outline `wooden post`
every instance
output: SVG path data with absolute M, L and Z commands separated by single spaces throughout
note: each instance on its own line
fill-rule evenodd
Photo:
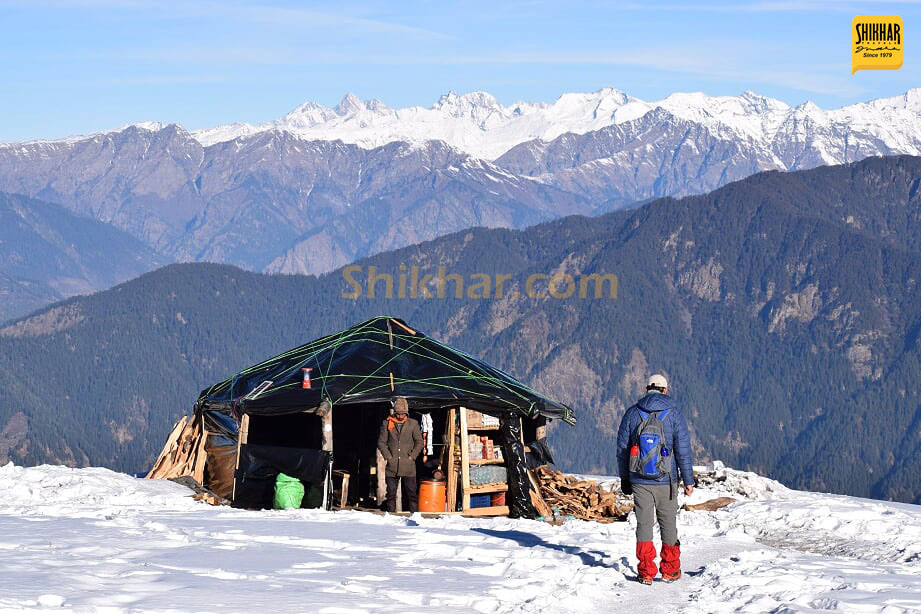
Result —
M 339 508 L 346 508 L 348 503 L 348 497 L 350 477 L 348 473 L 343 472 L 341 488 L 340 497 Z
M 378 506 L 382 506 L 386 498 L 386 462 L 380 450 L 376 450 L 376 456 L 377 498 Z
M 461 439 L 460 443 L 461 453 L 461 484 L 463 493 L 462 496 L 462 512 L 469 512 L 470 508 L 470 495 L 469 456 L 467 416 L 467 409 L 463 407 L 459 408 L 460 416 L 460 433 Z
M 235 494 L 237 481 L 236 474 L 240 464 L 241 452 L 242 446 L 246 444 L 248 436 L 249 418 L 249 414 L 243 414 L 238 432 L 238 437 L 237 456 L 235 466 L 235 470 L 233 483 L 232 500 L 235 499 Z
M 330 456 L 330 461 L 327 469 L 324 486 L 322 509 L 331 509 L 332 473 L 333 437 L 333 408 L 329 406 L 325 411 L 319 412 L 322 420 L 322 450 L 328 452 Z
M 332 408 L 331 408 L 321 414 L 322 424 L 322 450 L 332 453 L 333 451 L 333 435 L 332 412 Z
M 457 478 L 457 469 L 454 462 L 455 452 L 456 426 L 456 408 L 451 408 L 448 413 L 448 422 L 446 430 L 446 451 L 447 457 L 443 464 L 444 469 L 447 475 L 446 512 L 455 512 L 458 481 Z

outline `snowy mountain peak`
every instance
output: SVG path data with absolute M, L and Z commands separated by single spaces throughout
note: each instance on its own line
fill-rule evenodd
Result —
M 334 109 L 337 115 L 343 116 L 359 112 L 366 107 L 363 102 L 354 93 L 348 92 L 342 99 Z
M 440 140 L 472 156 L 493 160 L 520 143 L 536 139 L 549 141 L 565 133 L 583 134 L 609 126 L 636 120 L 657 109 L 662 109 L 675 118 L 699 124 L 721 138 L 737 139 L 760 144 L 767 158 L 773 158 L 773 142 L 784 139 L 783 131 L 789 129 L 791 120 L 824 126 L 838 125 L 840 130 L 851 124 L 858 124 L 875 138 L 892 132 L 892 114 L 898 115 L 895 126 L 912 134 L 907 138 L 900 137 L 897 151 L 907 153 L 915 151 L 906 144 L 921 141 L 921 131 L 916 120 L 921 111 L 921 90 L 911 90 L 900 96 L 827 111 L 809 102 L 795 107 L 749 90 L 737 96 L 712 96 L 702 92 L 674 93 L 659 101 L 646 102 L 610 86 L 588 93 L 564 93 L 552 103 L 518 102 L 505 106 L 489 93 L 481 91 L 459 94 L 453 91 L 443 95 L 430 107 L 416 106 L 393 110 L 378 100 L 363 101 L 350 92 L 332 109 L 313 103 L 305 103 L 279 120 L 258 126 L 226 126 L 196 132 L 195 136 L 205 145 L 270 129 L 288 131 L 310 140 L 339 140 L 370 149 L 397 140 L 419 145 L 429 140 Z M 660 121 L 670 121 L 666 115 Z
M 588 93 L 564 93 L 552 102 L 515 102 L 506 106 L 484 90 L 460 94 L 450 91 L 429 107 L 416 106 L 394 109 L 375 99 L 364 101 L 350 92 L 333 108 L 306 101 L 278 120 L 258 125 L 239 123 L 197 131 L 192 134 L 204 146 L 272 130 L 291 133 L 305 140 L 340 141 L 369 149 L 400 140 L 418 146 L 435 139 L 474 157 L 493 161 L 520 143 L 535 140 L 550 141 L 565 133 L 582 134 L 639 119 L 659 108 L 668 114 L 651 116 L 660 122 L 687 120 L 701 126 L 719 138 L 746 142 L 763 151 L 763 156 L 778 168 L 784 166 L 775 156 L 775 143 L 788 141 L 803 142 L 802 130 L 826 130 L 812 139 L 825 161 L 850 161 L 848 157 L 830 153 L 844 147 L 836 136 L 858 129 L 866 138 L 886 144 L 883 153 L 921 153 L 921 87 L 901 94 L 827 111 L 808 101 L 795 107 L 749 90 L 737 96 L 713 96 L 700 92 L 678 92 L 656 102 L 643 101 L 615 88 L 607 87 Z M 137 125 L 141 129 L 158 130 L 164 125 L 151 122 Z
M 438 101 L 432 106 L 432 110 L 440 112 L 450 117 L 459 119 L 468 118 L 480 125 L 492 115 L 497 113 L 504 117 L 509 114 L 496 98 L 485 92 L 477 91 L 461 95 L 452 91 L 440 97 Z
M 293 110 L 290 114 L 307 114 L 315 112 L 321 112 L 327 109 L 321 105 L 317 103 L 308 101 L 300 105 Z

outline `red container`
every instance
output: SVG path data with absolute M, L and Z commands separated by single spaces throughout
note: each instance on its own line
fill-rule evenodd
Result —
M 441 513 L 445 511 L 446 503 L 446 482 L 442 481 L 420 481 L 418 497 L 419 512 Z
M 492 494 L 491 499 L 491 506 L 502 506 L 506 505 L 506 492 L 500 492 Z

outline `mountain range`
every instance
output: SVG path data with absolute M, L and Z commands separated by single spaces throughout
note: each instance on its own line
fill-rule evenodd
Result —
M 374 315 L 393 314 L 428 333 L 483 358 L 577 409 L 576 427 L 552 423 L 550 436 L 561 468 L 586 473 L 614 473 L 613 442 L 621 415 L 640 393 L 649 371 L 664 371 L 689 418 L 697 461 L 716 458 L 763 473 L 800 488 L 920 502 L 921 490 L 914 475 L 921 460 L 921 392 L 916 384 L 921 374 L 921 158 L 901 156 L 790 173 L 762 172 L 704 195 L 663 199 L 596 217 L 569 216 L 521 230 L 474 228 L 356 261 L 348 274 L 362 286 L 360 298 L 343 298 L 354 289 L 341 269 L 320 276 L 264 275 L 216 264 L 171 265 L 101 293 L 72 298 L 0 329 L 0 462 L 92 464 L 137 472 L 150 464 L 173 420 L 187 411 L 201 389 L 259 360 Z M 371 267 L 396 279 L 417 266 L 421 278 L 442 268 L 464 280 L 509 275 L 502 297 L 466 288 L 457 299 L 450 284 L 446 298 L 386 298 L 379 282 L 375 299 L 368 296 Z M 532 274 L 617 275 L 617 298 L 553 298 L 538 284 L 538 295 L 525 291 Z
M 84 137 L 0 145 L 0 190 L 58 204 L 74 214 L 108 224 L 143 242 L 162 261 L 203 261 L 229 263 L 254 271 L 321 274 L 360 258 L 476 226 L 518 228 L 572 214 L 595 215 L 659 197 L 703 193 L 760 171 L 802 169 L 857 160 L 870 156 L 921 153 L 921 90 L 833 110 L 823 110 L 810 103 L 794 107 L 750 92 L 732 98 L 678 93 L 656 102 L 645 102 L 617 90 L 605 89 L 589 94 L 565 94 L 553 103 L 516 103 L 505 107 L 485 92 L 446 95 L 430 108 L 391 109 L 378 101 L 362 101 L 349 94 L 333 109 L 307 102 L 276 122 L 258 126 L 238 124 L 191 132 L 172 124 L 145 123 Z M 22 290 L 16 304 L 34 304 Z

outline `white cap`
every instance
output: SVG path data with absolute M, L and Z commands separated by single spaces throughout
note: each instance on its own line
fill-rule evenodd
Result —
M 647 389 L 654 387 L 661 389 L 666 389 L 668 386 L 667 380 L 664 375 L 658 374 L 653 374 L 649 379 L 647 385 Z

